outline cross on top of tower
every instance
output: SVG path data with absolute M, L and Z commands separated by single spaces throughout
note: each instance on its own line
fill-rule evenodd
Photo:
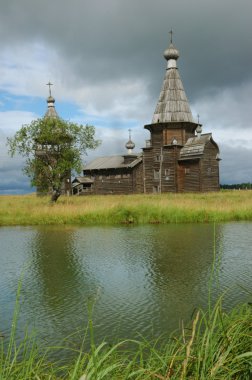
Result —
M 49 87 L 49 95 L 51 98 L 51 87 L 53 84 L 49 81 L 46 85 L 50 86 Z
M 172 43 L 173 39 L 172 41 L 173 36 L 173 32 L 172 28 L 169 32 L 170 36 L 170 41 L 171 45 Z

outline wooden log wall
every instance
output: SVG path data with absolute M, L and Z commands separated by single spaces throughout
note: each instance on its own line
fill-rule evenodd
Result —
M 92 194 L 130 194 L 138 192 L 143 192 L 143 187 L 142 172 L 143 174 L 142 163 L 133 168 L 112 169 L 93 171 L 90 173 L 86 172 L 86 175 L 90 175 L 94 180 L 92 187 Z
M 208 191 L 217 191 L 220 189 L 219 180 L 219 163 L 216 157 L 218 153 L 218 149 L 217 148 L 213 143 L 209 142 L 208 142 L 205 147 L 204 156 L 202 157 L 201 164 L 202 182 L 201 191 L 205 192 Z
M 201 171 L 200 160 L 189 160 L 180 164 L 179 174 L 180 174 L 179 182 L 180 186 L 180 191 L 189 192 L 197 192 L 201 191 Z
M 163 132 L 163 145 L 171 145 L 174 138 L 178 141 L 176 142 L 181 145 L 184 144 L 185 138 L 185 130 L 181 129 L 164 129 Z
M 143 174 L 143 162 L 140 163 L 135 167 L 134 168 L 132 171 L 133 179 L 133 192 L 136 193 L 143 193 L 144 191 Z
M 179 147 L 171 146 L 163 146 L 164 139 L 164 135 L 170 139 L 170 135 L 167 133 L 164 134 L 164 131 L 160 130 L 152 134 L 152 146 L 149 148 L 144 148 L 143 169 L 144 173 L 145 189 L 145 193 L 160 192 L 177 192 L 177 182 L 176 163 L 179 152 Z M 177 130 L 177 138 L 182 139 L 181 130 Z M 172 133 L 172 139 L 174 136 L 174 131 L 168 131 Z

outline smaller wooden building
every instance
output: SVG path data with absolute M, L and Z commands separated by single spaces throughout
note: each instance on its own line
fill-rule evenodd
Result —
M 171 41 L 170 46 L 165 50 L 164 56 L 167 61 L 167 66 L 165 76 L 155 111 L 153 116 L 152 123 L 144 126 L 150 133 L 150 138 L 140 154 L 133 154 L 134 144 L 129 135 L 129 140 L 126 144 L 128 155 L 100 157 L 85 166 L 82 178 L 86 178 L 86 183 L 78 184 L 83 189 L 77 194 L 85 194 L 90 193 L 105 194 L 155 193 L 178 192 L 202 192 L 219 190 L 219 162 L 220 158 L 218 146 L 212 137 L 212 133 L 202 134 L 202 125 L 194 120 L 177 67 L 177 61 L 179 57 L 179 52 Z M 79 180 L 75 179 L 73 185 Z
M 137 155 L 129 154 L 128 155 L 100 157 L 94 160 L 84 168 L 84 177 L 81 177 L 80 181 L 87 180 L 82 183 L 82 187 L 78 194 L 81 195 L 89 193 L 102 194 L 127 194 L 140 193 L 143 191 L 142 178 L 142 154 Z M 75 184 L 77 179 L 74 179 L 73 184 Z

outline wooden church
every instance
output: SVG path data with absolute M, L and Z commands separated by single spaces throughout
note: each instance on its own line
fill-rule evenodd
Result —
M 121 194 L 144 193 L 189 192 L 219 191 L 219 147 L 214 141 L 211 133 L 202 134 L 202 124 L 194 121 L 178 70 L 177 63 L 179 52 L 173 44 L 171 39 L 170 47 L 164 51 L 164 56 L 167 61 L 166 73 L 151 124 L 143 126 L 150 132 L 150 137 L 141 153 L 137 154 L 132 153 L 135 146 L 129 134 L 129 140 L 126 144 L 127 154 L 114 156 L 100 157 L 95 159 L 84 167 L 83 176 L 75 178 L 72 184 L 74 194 Z

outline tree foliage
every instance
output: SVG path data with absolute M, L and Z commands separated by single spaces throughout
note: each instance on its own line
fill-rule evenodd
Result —
M 12 138 L 8 138 L 9 153 L 13 156 L 17 153 L 26 158 L 25 164 L 23 171 L 31 179 L 31 185 L 35 186 L 42 192 L 52 191 L 53 195 L 52 200 L 56 201 L 61 193 L 62 185 L 73 169 L 77 173 L 81 173 L 82 159 L 82 155 L 87 153 L 87 149 L 94 149 L 101 143 L 95 137 L 95 128 L 89 125 L 83 126 L 57 118 L 52 118 L 47 117 L 35 120 L 28 124 L 21 127 Z
M 228 189 L 243 190 L 248 190 L 252 189 L 252 183 L 248 182 L 247 183 L 225 184 L 221 184 L 220 187 L 222 189 L 226 189 L 230 190 Z

